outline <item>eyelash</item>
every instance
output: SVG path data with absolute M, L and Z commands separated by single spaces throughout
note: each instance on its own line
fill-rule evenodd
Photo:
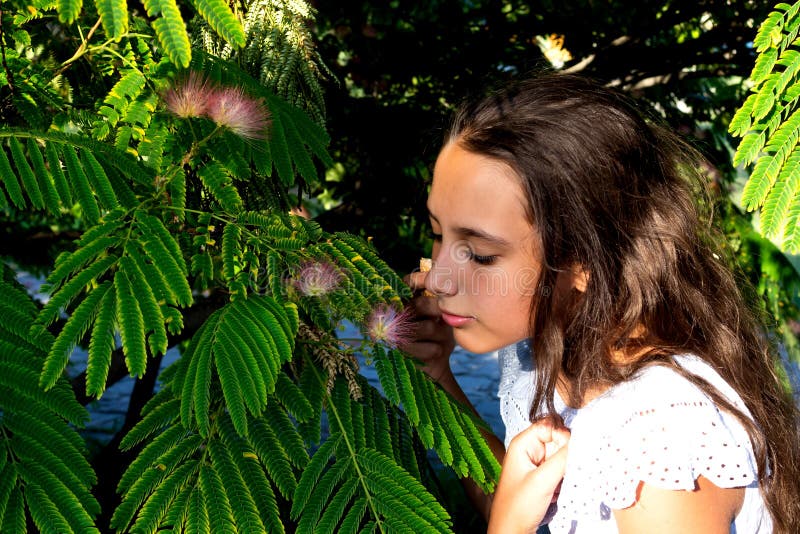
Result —
M 495 262 L 497 256 L 491 255 L 487 256 L 477 255 L 473 251 L 469 250 L 469 259 L 480 265 L 489 265 Z M 437 234 L 430 230 L 429 234 L 432 240 L 437 242 L 441 242 L 442 238 L 442 234 Z
M 492 264 L 496 260 L 496 256 L 485 256 L 477 255 L 471 251 L 469 253 L 471 262 L 472 261 L 478 264 L 483 265 L 488 265 Z

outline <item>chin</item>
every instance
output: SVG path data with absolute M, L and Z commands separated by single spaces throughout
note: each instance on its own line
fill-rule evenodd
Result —
M 454 328 L 454 337 L 457 344 L 463 349 L 474 354 L 483 354 L 493 352 L 505 347 L 515 344 L 528 338 L 527 334 L 518 337 L 503 339 L 478 339 L 474 336 L 469 335 Z
M 480 354 L 492 352 L 512 343 L 502 344 L 488 340 L 477 340 L 468 336 L 459 336 L 457 332 L 454 337 L 457 344 L 463 349 L 474 354 Z

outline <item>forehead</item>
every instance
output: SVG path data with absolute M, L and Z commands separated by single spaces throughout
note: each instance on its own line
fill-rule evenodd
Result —
M 497 160 L 465 150 L 455 143 L 450 143 L 443 148 L 436 162 L 431 190 L 428 201 L 428 210 L 444 226 L 473 228 L 515 239 L 530 235 L 532 228 L 526 209 L 527 203 L 520 179 L 508 165 Z

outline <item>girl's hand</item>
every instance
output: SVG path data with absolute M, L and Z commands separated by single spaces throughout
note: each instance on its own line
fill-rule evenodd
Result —
M 506 452 L 503 462 L 501 476 L 493 500 L 489 521 L 488 534 L 535 533 L 551 503 L 556 501 L 559 487 L 564 475 L 570 433 L 557 417 L 548 417 L 538 420 L 512 440 Z
M 441 321 L 441 312 L 436 298 L 423 295 L 426 272 L 414 272 L 405 277 L 404 281 L 414 290 L 415 295 L 407 305 L 413 311 L 416 318 L 414 336 L 414 340 L 407 344 L 402 345 L 401 349 L 425 364 L 422 368 L 434 381 L 439 381 L 450 373 L 449 358 L 455 346 L 452 328 Z

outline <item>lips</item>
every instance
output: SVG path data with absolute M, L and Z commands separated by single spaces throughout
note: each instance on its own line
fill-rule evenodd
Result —
M 450 326 L 455 328 L 463 326 L 468 323 L 474 319 L 473 317 L 469 317 L 457 315 L 449 313 L 442 311 L 441 316 L 443 321 Z

